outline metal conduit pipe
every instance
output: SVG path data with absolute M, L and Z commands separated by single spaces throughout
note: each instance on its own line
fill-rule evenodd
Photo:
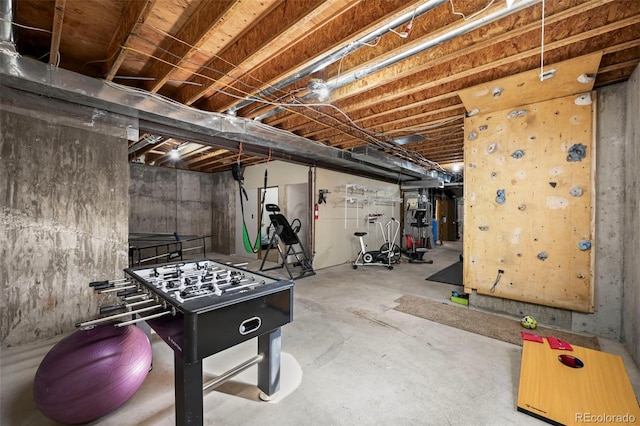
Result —
M 14 9 L 15 11 L 13 0 L 0 0 L 0 53 L 10 54 L 16 57 L 17 53 L 15 47 L 15 43 L 12 26 Z
M 337 51 L 319 59 L 295 74 L 276 83 L 255 95 L 257 97 L 265 97 L 305 77 L 323 69 L 376 39 L 381 36 L 389 32 L 393 29 L 405 24 L 444 3 L 446 3 L 450 0 L 431 0 L 419 6 L 414 10 L 399 17 L 359 39 L 343 47 Z M 227 113 L 232 114 L 241 109 L 255 102 L 255 100 L 248 99 L 227 110 Z
M 521 0 L 510 8 L 506 7 L 473 21 L 471 21 L 458 28 L 434 38 L 430 39 L 396 55 L 372 65 L 366 68 L 349 73 L 344 74 L 327 82 L 327 86 L 333 90 L 344 86 L 369 75 L 426 50 L 465 34 L 514 13 L 540 2 L 542 0 Z M 254 120 L 261 121 L 278 113 L 285 108 L 278 107 L 254 118 Z M 300 99 L 305 100 L 311 99 L 314 96 L 311 94 Z

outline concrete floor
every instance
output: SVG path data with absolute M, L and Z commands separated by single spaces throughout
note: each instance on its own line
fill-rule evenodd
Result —
M 452 328 L 393 310 L 395 300 L 404 294 L 412 294 L 446 302 L 451 292 L 461 287 L 425 281 L 426 277 L 457 261 L 461 245 L 456 242 L 434 247 L 425 257 L 434 260 L 433 264 L 399 264 L 391 271 L 381 267 L 361 267 L 355 270 L 346 264 L 318 271 L 317 275 L 298 280 L 295 285 L 294 321 L 282 328 L 282 355 L 281 390 L 273 401 L 260 401 L 255 367 L 250 368 L 223 385 L 205 394 L 205 424 L 210 425 L 454 425 L 536 425 L 545 423 L 516 411 L 521 354 L 521 347 Z M 55 424 L 39 412 L 32 399 L 32 381 L 40 361 L 60 338 L 28 345 L 1 350 L 1 403 L 0 425 L 40 426 Z M 153 342 L 154 365 L 142 387 L 127 403 L 115 412 L 92 423 L 102 425 L 175 425 L 173 385 L 173 351 L 154 334 Z M 256 354 L 257 344 L 255 338 L 204 360 L 205 380 L 224 372 Z M 602 350 L 622 355 L 636 393 L 640 396 L 640 373 L 620 344 L 600 338 Z

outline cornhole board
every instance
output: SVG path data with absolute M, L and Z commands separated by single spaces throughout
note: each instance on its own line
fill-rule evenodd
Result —
M 573 351 L 552 349 L 545 337 L 542 343 L 523 340 L 523 344 L 517 410 L 554 425 L 582 425 L 586 423 L 613 424 L 640 424 L 640 409 L 621 356 L 572 345 Z M 584 365 L 582 368 L 572 368 L 561 363 L 558 358 L 561 354 L 571 355 L 580 359 Z

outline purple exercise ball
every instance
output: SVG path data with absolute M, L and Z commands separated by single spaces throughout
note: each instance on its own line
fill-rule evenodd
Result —
M 110 323 L 96 326 L 94 328 L 77 330 L 56 344 L 46 355 L 39 366 L 34 379 L 33 394 L 36 405 L 44 415 L 55 421 L 68 424 L 87 423 L 108 414 L 120 407 L 139 389 L 149 372 L 152 360 L 152 352 L 149 340 L 142 330 L 134 326 L 116 327 Z

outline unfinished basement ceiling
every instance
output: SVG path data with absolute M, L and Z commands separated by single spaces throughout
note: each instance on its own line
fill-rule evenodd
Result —
M 385 153 L 429 170 L 446 170 L 463 161 L 465 109 L 457 92 L 470 87 L 599 51 L 603 52 L 594 88 L 627 80 L 640 61 L 640 0 L 516 0 L 509 8 L 505 0 L 440 0 L 418 1 L 396 0 L 179 0 L 22 0 L 14 2 L 13 29 L 18 53 L 75 73 L 160 95 L 193 108 L 247 118 L 330 147 L 381 160 Z M 227 171 L 238 158 L 239 146 L 219 145 L 196 134 L 169 134 L 157 126 L 141 125 L 139 139 L 129 142 L 130 161 L 207 172 Z M 268 151 L 241 153 L 244 165 L 267 161 Z M 331 91 L 326 99 L 320 99 L 316 91 L 326 86 Z M 177 160 L 170 156 L 175 148 L 181 153 Z M 271 150 L 275 159 L 280 152 L 276 147 Z

